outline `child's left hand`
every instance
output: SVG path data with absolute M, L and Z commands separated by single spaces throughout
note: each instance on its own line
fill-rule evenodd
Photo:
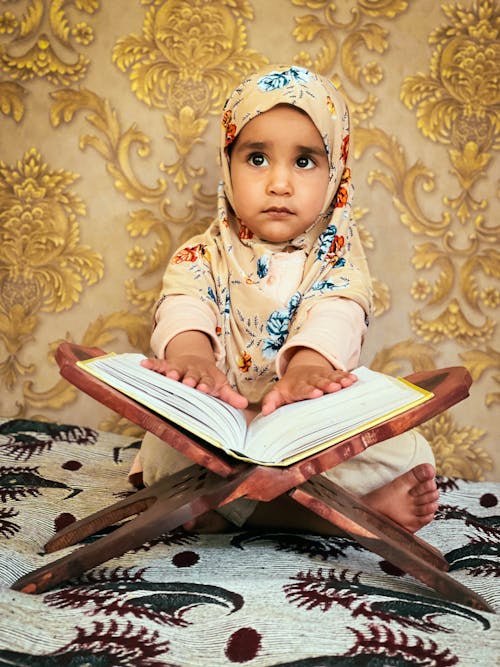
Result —
M 350 372 L 334 369 L 330 363 L 321 355 L 313 350 L 301 347 L 295 354 L 290 362 L 284 375 L 273 387 L 262 401 L 261 414 L 267 415 L 283 405 L 302 400 L 316 398 L 326 393 L 333 393 L 351 385 L 357 380 L 356 376 Z

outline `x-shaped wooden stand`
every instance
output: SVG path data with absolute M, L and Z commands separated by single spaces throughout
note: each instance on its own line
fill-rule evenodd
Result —
M 211 510 L 243 497 L 267 503 L 286 493 L 294 500 L 340 528 L 361 544 L 440 593 L 449 600 L 490 612 L 495 611 L 483 598 L 447 574 L 448 564 L 440 552 L 390 519 L 370 508 L 362 500 L 320 474 L 379 442 L 401 433 L 425 421 L 465 398 L 472 381 L 465 367 L 455 367 L 417 373 L 407 376 L 409 381 L 435 393 L 432 399 L 397 416 L 297 463 L 283 468 L 269 467 L 236 462 L 174 426 L 158 415 L 95 378 L 77 366 L 75 361 L 105 354 L 103 350 L 64 343 L 59 347 L 56 357 L 62 374 L 73 384 L 116 412 L 159 437 L 191 459 L 193 465 L 61 530 L 44 546 L 47 553 L 70 546 L 102 529 L 133 515 L 137 516 L 107 535 L 22 577 L 13 584 L 13 589 L 27 593 L 40 593 L 145 543 Z

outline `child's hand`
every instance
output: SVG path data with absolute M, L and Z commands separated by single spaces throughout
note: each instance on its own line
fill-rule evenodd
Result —
M 143 366 L 213 396 L 221 399 L 236 408 L 242 409 L 247 407 L 248 400 L 231 387 L 225 374 L 217 368 L 212 348 L 207 336 L 200 332 L 190 331 L 177 335 L 167 346 L 165 359 L 147 359 L 141 362 Z
M 316 398 L 326 393 L 333 393 L 351 385 L 357 380 L 356 376 L 350 372 L 334 369 L 330 363 L 321 355 L 312 350 L 300 349 L 290 362 L 284 376 L 274 385 L 272 389 L 263 399 L 261 410 L 263 415 L 269 414 L 280 406 L 302 400 Z
M 201 358 L 194 354 L 187 354 L 171 359 L 147 359 L 141 362 L 143 366 L 197 389 L 202 392 L 219 398 L 236 408 L 247 408 L 248 400 L 230 386 L 226 376 L 216 367 L 215 363 L 211 363 L 205 358 Z

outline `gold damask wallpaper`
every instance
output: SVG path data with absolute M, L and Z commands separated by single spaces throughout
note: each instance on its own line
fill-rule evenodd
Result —
M 215 212 L 217 116 L 230 88 L 243 76 L 269 61 L 307 65 L 332 78 L 347 96 L 352 111 L 358 220 L 374 278 L 377 314 L 364 347 L 363 363 L 396 375 L 431 367 L 464 364 L 475 378 L 470 399 L 422 427 L 435 450 L 440 473 L 474 479 L 500 479 L 499 420 L 500 352 L 497 315 L 500 304 L 498 239 L 500 116 L 499 112 L 500 10 L 495 0 L 272 0 L 1 0 L 0 11 L 0 415 L 9 418 L 37 418 L 84 424 L 132 435 L 136 429 L 61 380 L 52 354 L 63 339 L 113 350 L 148 350 L 151 314 L 165 264 L 179 241 L 204 228 Z

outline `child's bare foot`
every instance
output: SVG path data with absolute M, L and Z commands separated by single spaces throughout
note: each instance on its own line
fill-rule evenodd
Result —
M 411 532 L 415 532 L 432 521 L 434 515 L 438 508 L 439 493 L 435 479 L 435 469 L 431 464 L 425 463 L 417 466 L 381 487 L 363 496 L 363 500 L 372 508 L 387 516 Z

